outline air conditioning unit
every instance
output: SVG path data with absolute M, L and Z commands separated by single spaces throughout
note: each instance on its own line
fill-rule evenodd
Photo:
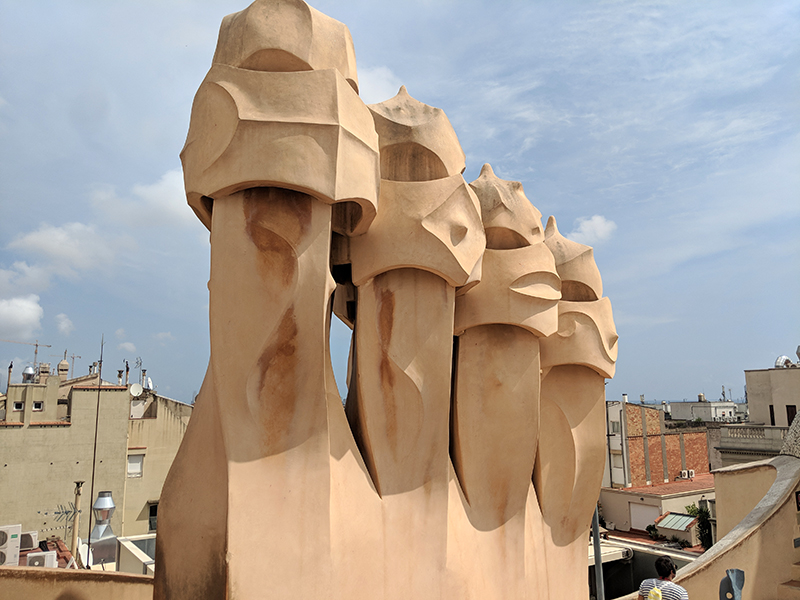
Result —
M 20 539 L 20 550 L 30 550 L 38 547 L 38 531 L 31 531 L 29 532 L 22 532 Z
M 681 470 L 680 475 L 681 478 L 687 478 L 689 477 L 688 473 L 690 472 L 686 470 Z
M 54 550 L 51 551 L 39 552 L 32 552 L 27 555 L 27 567 L 36 567 L 57 568 L 58 566 L 57 552 Z
M 688 477 L 690 478 L 694 478 L 695 476 L 695 471 L 693 470 L 688 470 Z
M 19 557 L 21 530 L 21 525 L 0 526 L 0 566 L 18 566 L 19 562 Z

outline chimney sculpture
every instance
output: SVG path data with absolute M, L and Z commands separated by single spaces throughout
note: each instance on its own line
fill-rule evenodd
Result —
M 213 64 L 196 95 L 182 158 L 188 203 L 211 233 L 210 320 L 211 358 L 191 421 L 161 492 L 155 599 L 398 600 L 585 598 L 588 593 L 586 545 L 591 512 L 598 497 L 603 457 L 603 380 L 613 374 L 617 336 L 590 249 L 559 237 L 553 220 L 546 230 L 519 183 L 498 179 L 487 164 L 471 185 L 464 181 L 465 155 L 445 112 L 413 99 L 403 87 L 394 98 L 367 107 L 359 97 L 353 45 L 347 27 L 297 0 L 260 0 L 223 20 Z M 329 330 L 334 315 L 353 329 L 346 407 L 339 396 L 330 360 Z

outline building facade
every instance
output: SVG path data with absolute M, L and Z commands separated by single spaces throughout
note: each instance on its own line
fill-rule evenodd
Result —
M 629 531 L 633 529 L 639 531 L 645 531 L 648 525 L 652 525 L 667 513 L 684 513 L 686 506 L 715 499 L 714 476 L 707 473 L 691 479 L 623 489 L 602 488 L 600 496 L 600 503 L 607 528 L 613 530 Z
M 705 422 L 736 422 L 741 419 L 741 413 L 737 411 L 737 404 L 731 401 L 706 401 L 701 393 L 699 397 L 704 399 L 694 402 L 670 402 L 668 405 L 668 410 L 673 420 L 686 420 L 688 421 L 701 420 Z
M 164 479 L 179 446 L 193 408 L 144 389 L 135 399 L 127 386 L 103 382 L 98 388 L 99 376 L 96 371 L 79 378 L 67 379 L 66 361 L 61 361 L 57 374 L 49 374 L 49 365 L 41 365 L 38 374 L 28 382 L 9 385 L 6 398 L 0 397 L 0 489 L 0 524 L 21 524 L 24 531 L 39 531 L 39 540 L 55 534 L 70 542 L 72 522 L 70 511 L 75 499 L 75 481 L 83 481 L 79 535 L 84 541 L 89 535 L 89 515 L 91 504 L 100 491 L 110 491 L 117 508 L 111 520 L 112 529 L 116 535 L 135 535 L 150 532 L 157 522 L 157 505 Z
M 716 449 L 720 457 L 719 467 L 726 467 L 738 464 L 768 459 L 778 455 L 784 443 L 789 427 L 773 427 L 745 424 L 743 425 L 727 425 L 720 427 L 718 445 Z
M 604 487 L 617 488 L 636 487 L 668 482 L 710 472 L 706 431 L 705 427 L 679 428 L 667 428 L 663 412 L 660 407 L 624 402 L 607 402 L 607 465 L 604 481 Z
M 750 420 L 754 423 L 761 423 L 767 426 L 788 428 L 795 417 L 800 399 L 800 367 L 795 363 L 791 365 L 767 369 L 745 370 L 748 403 L 750 411 Z
M 738 464 L 768 459 L 777 456 L 780 452 L 800 404 L 800 363 L 793 363 L 787 356 L 781 356 L 775 362 L 776 367 L 765 369 L 745 370 L 749 416 L 749 422 L 741 425 L 721 425 L 719 439 L 714 446 L 720 457 L 720 467 L 727 467 Z

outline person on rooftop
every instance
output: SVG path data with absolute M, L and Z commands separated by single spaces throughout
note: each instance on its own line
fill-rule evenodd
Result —
M 655 562 L 655 567 L 659 577 L 655 578 L 645 579 L 641 584 L 639 590 L 639 600 L 647 600 L 651 590 L 656 587 L 660 590 L 662 600 L 689 600 L 688 594 L 685 588 L 672 582 L 676 574 L 677 568 L 672 559 L 668 556 L 663 555 L 657 558 Z

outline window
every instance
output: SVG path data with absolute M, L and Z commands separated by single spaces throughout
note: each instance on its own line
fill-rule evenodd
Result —
M 791 426 L 797 412 L 796 405 L 786 405 L 787 419 L 787 426 Z
M 13 401 L 13 411 L 16 412 L 20 412 L 24 410 L 24 402 L 19 401 L 15 401 L 14 403 Z
M 38 411 L 43 411 L 44 403 L 43 401 L 34 401 L 32 410 L 35 411 L 40 412 Z
M 774 407 L 773 405 L 769 405 L 770 424 L 771 426 L 775 426 L 775 422 Z
M 137 478 L 142 477 L 143 469 L 144 454 L 136 454 L 132 455 L 128 455 L 127 476 L 129 478 Z
M 157 523 L 157 519 L 158 503 L 153 503 L 149 505 L 149 532 L 153 532 L 156 531 Z
M 610 421 L 610 433 L 614 434 L 619 433 L 620 433 L 620 422 L 618 421 Z
M 612 454 L 611 457 L 612 467 L 615 468 L 619 468 L 619 469 L 623 468 L 622 456 L 617 454 Z

